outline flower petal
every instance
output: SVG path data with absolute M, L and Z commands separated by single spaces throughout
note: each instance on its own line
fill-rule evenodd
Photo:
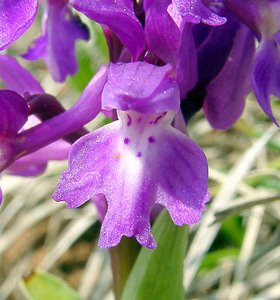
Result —
M 151 113 L 163 111 L 177 111 L 179 107 L 179 90 L 174 78 L 171 77 L 172 67 L 168 65 L 161 67 L 142 62 L 135 62 L 137 63 L 122 64 L 124 63 L 114 64 L 110 64 L 108 71 L 108 79 L 103 91 L 102 98 L 102 105 L 104 109 L 110 109 L 131 110 L 144 113 Z
M 30 27 L 34 20 L 38 9 L 38 0 L 0 0 L 0 13 L 1 11 L 0 20 L 0 51 L 6 48 L 15 41 Z
M 18 63 L 16 59 L 10 56 L 6 55 L 0 55 L 0 78 L 3 81 L 6 88 L 13 90 L 22 95 L 25 93 L 34 94 L 39 93 L 37 94 L 45 93 L 39 82 L 25 69 Z
M 157 153 L 157 159 L 151 155 L 151 159 L 147 163 L 153 173 L 154 186 L 156 187 L 156 202 L 166 207 L 169 212 L 174 223 L 178 225 L 193 224 L 197 222 L 201 217 L 201 215 L 205 208 L 205 204 L 210 198 L 207 186 L 208 171 L 207 160 L 203 152 L 199 146 L 173 127 L 169 127 L 157 137 L 158 146 Z
M 147 44 L 149 49 L 153 51 L 156 55 L 164 61 L 164 62 L 173 64 L 176 62 L 181 41 L 181 33 L 179 28 L 168 12 L 167 9 L 170 2 L 169 0 L 147 0 L 144 2 L 146 15 L 145 28 L 145 35 Z
M 204 103 L 203 108 L 207 118 L 210 123 L 214 128 L 223 130 L 231 128 L 240 116 L 243 111 L 245 103 L 245 97 L 249 92 L 251 87 L 250 78 L 251 67 L 255 48 L 254 36 L 248 28 L 242 25 L 238 31 L 237 31 L 231 51 L 222 69 L 219 73 L 210 83 L 207 88 L 207 94 Z
M 79 11 L 83 13 L 90 18 L 99 23 L 107 25 L 119 38 L 126 47 L 130 50 L 134 57 L 136 59 L 141 52 L 144 46 L 144 36 L 143 29 L 140 23 L 136 17 L 134 13 L 133 6 L 133 1 L 129 0 L 121 0 L 117 1 L 111 0 L 101 0 L 103 1 L 95 0 L 71 0 L 70 3 Z
M 13 91 L 7 90 L 0 90 L 0 135 L 7 138 L 13 138 L 26 122 L 28 117 L 28 107 L 24 99 L 20 95 Z
M 82 23 L 78 17 L 73 15 L 70 10 L 67 3 L 63 0 L 57 1 L 47 1 L 47 11 L 43 23 L 43 31 L 42 35 L 35 39 L 34 43 L 23 56 L 24 58 L 32 60 L 37 59 L 41 57 L 45 59 L 52 76 L 57 82 L 63 82 L 67 75 L 74 75 L 78 67 L 75 55 L 75 43 L 77 39 L 89 40 L 89 32 L 86 26 L 82 24 Z
M 5 172 L 12 175 L 23 176 L 36 176 L 41 174 L 46 170 L 47 164 L 50 160 L 63 160 L 67 159 L 70 147 L 71 145 L 62 140 L 59 140 L 31 154 L 25 156 L 17 160 L 5 170 Z
M 270 101 L 270 93 L 280 97 L 280 83 L 278 79 L 280 72 L 280 57 L 279 46 L 275 40 L 271 39 L 263 39 L 257 49 L 257 53 L 256 54 L 252 72 L 252 84 L 254 93 L 259 104 L 263 110 L 271 119 L 277 126 L 278 124 L 275 118 L 272 111 Z
M 219 74 L 228 58 L 233 45 L 235 36 L 240 24 L 237 19 L 227 14 L 227 23 L 222 26 L 215 27 L 211 27 L 201 24 L 195 26 L 193 32 L 197 47 L 198 82 L 194 89 L 190 91 L 185 99 L 181 102 L 181 106 L 184 116 L 187 121 L 198 111 L 202 108 L 207 91 L 207 87 L 214 78 Z
M 53 196 L 56 201 L 66 200 L 68 207 L 77 207 L 96 194 L 103 193 L 108 201 L 108 210 L 102 225 L 99 246 L 104 247 L 112 247 L 119 243 L 123 235 L 130 237 L 135 236 L 139 243 L 148 248 L 155 248 L 156 244 L 151 234 L 150 221 L 150 216 L 153 205 L 157 202 L 167 207 L 174 222 L 179 225 L 192 224 L 198 221 L 204 208 L 204 203 L 210 199 L 207 188 L 207 161 L 199 146 L 187 138 L 183 134 L 171 127 L 163 124 L 143 126 L 136 125 L 135 131 L 127 131 L 129 138 L 125 138 L 126 126 L 120 121 L 116 121 L 94 132 L 83 137 L 74 144 L 70 152 L 69 169 L 62 176 L 56 191 Z M 136 115 L 132 122 L 136 124 L 139 119 Z M 154 135 L 149 137 L 151 128 Z M 151 124 L 149 122 L 141 121 L 145 124 Z M 137 130 L 137 126 L 141 127 L 141 130 Z M 138 147 L 141 151 L 137 151 Z
M 177 60 L 176 75 L 176 80 L 179 86 L 180 90 L 180 95 L 181 99 L 185 98 L 187 94 L 196 84 L 198 79 L 197 62 L 197 54 L 194 39 L 192 33 L 192 28 L 191 24 L 185 23 L 182 33 L 182 37 L 181 46 L 180 46 Z
M 223 24 L 226 22 L 226 18 L 218 16 L 218 15 L 214 13 L 202 3 L 204 2 L 200 0 L 172 0 L 172 2 L 177 8 L 181 16 L 189 22 L 197 24 L 201 22 L 208 25 L 214 26 L 218 26 Z

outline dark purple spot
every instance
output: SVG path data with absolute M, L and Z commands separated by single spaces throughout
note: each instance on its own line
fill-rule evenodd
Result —
M 142 120 L 142 117 L 139 117 L 137 121 L 138 121 L 139 124 Z
M 142 152 L 138 152 L 137 155 L 137 157 L 141 157 L 142 156 Z
M 124 140 L 124 144 L 128 144 L 130 141 L 130 139 L 129 138 L 125 138 Z
M 159 116 L 155 119 L 154 124 L 155 124 L 162 118 L 166 115 L 166 112 L 165 112 Z
M 152 136 L 148 137 L 149 144 L 150 143 L 155 143 L 155 138 Z
M 149 124 L 153 124 L 153 121 L 150 121 Z
M 128 119 L 127 124 L 127 126 L 130 126 L 132 123 L 132 119 L 130 115 L 128 113 L 127 115 Z

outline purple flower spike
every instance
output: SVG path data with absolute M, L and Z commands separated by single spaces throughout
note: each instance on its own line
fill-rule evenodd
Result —
M 59 82 L 63 82 L 67 75 L 74 75 L 78 67 L 75 55 L 75 43 L 77 39 L 89 40 L 89 32 L 85 25 L 81 23 L 80 19 L 72 14 L 68 6 L 67 1 L 63 0 L 52 1 L 47 0 L 45 15 L 43 19 L 43 31 L 42 35 L 36 38 L 23 57 L 30 60 L 34 60 L 42 58 L 46 61 L 51 74 L 55 81 Z
M 38 0 L 0 0 L 0 51 L 6 48 L 20 37 L 31 25 L 35 18 L 38 8 Z
M 90 18 L 98 23 L 107 25 L 118 37 L 121 41 L 131 52 L 136 61 L 144 46 L 144 35 L 142 26 L 138 19 L 136 18 L 133 7 L 133 0 L 117 0 L 119 1 L 111 0 L 70 0 L 70 3 L 79 11 L 83 13 Z
M 135 236 L 140 244 L 151 249 L 156 248 L 156 243 L 151 233 L 150 216 L 154 204 L 164 205 L 168 210 L 175 224 L 179 225 L 188 224 L 193 224 L 199 220 L 209 197 L 207 186 L 207 161 L 200 147 L 180 132 L 170 125 L 179 106 L 179 91 L 174 80 L 170 76 L 168 67 L 158 67 L 144 63 L 110 65 L 108 72 L 108 80 L 105 85 L 102 97 L 104 107 L 118 109 L 119 120 L 103 127 L 81 138 L 75 143 L 70 151 L 69 166 L 68 170 L 64 172 L 53 198 L 58 201 L 66 201 L 68 207 L 78 207 L 96 194 L 104 194 L 108 203 L 108 209 L 102 225 L 99 243 L 99 247 L 112 247 L 118 244 L 124 235 L 130 237 Z M 113 97 L 107 102 L 108 95 Z M 170 101 L 165 101 L 168 94 Z M 118 85 L 116 78 L 119 78 Z
M 271 39 L 263 39 L 258 47 L 253 67 L 252 76 L 252 84 L 255 95 L 257 100 L 259 104 L 263 110 L 271 119 L 278 127 L 278 123 L 275 118 L 272 111 L 270 101 L 270 93 L 280 98 L 280 82 L 279 78 L 280 70 L 280 59 L 279 44 L 277 44 L 275 40 Z

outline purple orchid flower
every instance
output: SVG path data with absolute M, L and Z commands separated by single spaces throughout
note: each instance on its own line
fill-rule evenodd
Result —
M 240 0 L 225 0 L 224 3 L 237 17 L 251 29 L 254 31 L 256 36 L 260 42 L 254 58 L 254 62 L 252 67 L 251 80 L 254 93 L 259 104 L 263 110 L 277 126 L 278 124 L 274 116 L 271 108 L 270 99 L 270 95 L 275 95 L 276 97 L 280 97 L 280 83 L 279 79 L 280 69 L 280 53 L 279 49 L 280 45 L 280 40 L 279 36 L 280 24 L 279 20 L 280 12 L 280 0 L 259 0 L 261 1 L 250 0 L 245 2 Z
M 181 98 L 185 98 L 186 94 L 193 88 L 197 82 L 198 77 L 197 70 L 197 61 L 195 45 L 192 33 L 192 24 L 202 23 L 213 26 L 218 26 L 226 23 L 226 18 L 218 16 L 208 8 L 199 0 L 193 1 L 171 0 L 145 0 L 144 7 L 146 13 L 145 34 L 148 48 L 166 63 L 173 64 L 176 71 L 176 79 L 179 85 Z
M 200 147 L 182 133 L 170 125 L 180 104 L 179 89 L 172 73 L 172 66 L 168 65 L 160 67 L 143 62 L 111 64 L 108 68 L 101 98 L 102 109 L 116 109 L 119 119 L 79 139 L 71 148 L 69 159 L 69 169 L 63 173 L 53 198 L 57 201 L 66 201 L 68 207 L 78 207 L 93 196 L 103 194 L 106 198 L 108 205 L 107 213 L 102 224 L 99 246 L 103 248 L 117 245 L 124 235 L 130 237 L 135 236 L 139 243 L 144 246 L 152 249 L 156 247 L 156 242 L 151 234 L 150 221 L 151 210 L 155 204 L 161 204 L 167 208 L 175 224 L 179 225 L 195 223 L 199 220 L 209 198 L 207 186 L 207 161 Z
M 78 67 L 75 55 L 75 43 L 77 39 L 88 40 L 89 38 L 89 32 L 86 26 L 82 23 L 78 17 L 73 15 L 68 5 L 68 1 L 62 0 L 47 0 L 44 6 L 45 10 L 42 23 L 43 31 L 42 35 L 36 38 L 23 57 L 30 60 L 35 60 L 42 58 L 45 60 L 51 74 L 55 81 L 62 82 L 64 81 L 67 75 L 72 75 L 76 73 Z
M 0 125 L 0 146 L 1 150 L 0 155 L 0 169 L 11 175 L 24 176 L 35 176 L 44 172 L 47 166 L 48 160 L 63 160 L 67 158 L 70 146 L 69 144 L 63 141 L 57 141 L 31 154 L 17 160 L 16 161 L 17 151 L 16 140 L 19 132 L 29 126 L 33 126 L 39 122 L 38 120 L 34 121 L 35 117 L 28 117 L 28 106 L 24 98 L 15 92 L 10 90 L 0 90 L 0 112 L 1 116 Z M 2 201 L 2 192 L 0 187 L 0 204 Z
M 222 130 L 231 128 L 240 116 L 243 111 L 245 104 L 245 98 L 251 89 L 250 76 L 252 63 L 255 50 L 255 39 L 254 35 L 248 27 L 239 22 L 237 18 L 221 6 L 219 12 L 227 17 L 227 23 L 222 26 L 216 27 L 210 27 L 200 24 L 193 26 L 193 33 L 197 49 L 198 63 L 198 81 L 195 87 L 182 102 L 181 106 L 187 120 L 191 117 L 193 113 L 203 107 L 206 116 L 212 127 Z
M 33 76 L 29 72 L 19 65 L 15 59 L 7 55 L 0 55 L 0 79 L 2 79 L 4 86 L 11 90 L 0 90 L 0 101 L 1 117 L 0 124 L 1 130 L 0 139 L 1 149 L 0 168 L 5 169 L 5 173 L 12 175 L 23 176 L 33 176 L 38 175 L 44 172 L 47 166 L 48 161 L 53 160 L 63 160 L 67 158 L 70 146 L 66 141 L 59 140 L 31 154 L 16 160 L 17 152 L 16 140 L 19 133 L 22 131 L 35 126 L 41 122 L 34 116 L 29 116 L 30 109 L 25 99 L 21 96 L 37 93 L 44 93 L 43 89 Z M 10 165 L 13 160 L 14 162 Z
M 31 25 L 33 22 L 37 13 L 38 7 L 38 0 L 0 0 L 0 51 L 6 48 L 19 38 Z

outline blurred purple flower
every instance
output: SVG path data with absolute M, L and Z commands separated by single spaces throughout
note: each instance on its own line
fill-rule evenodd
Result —
M 24 96 L 25 93 L 32 94 L 38 94 L 45 93 L 39 82 L 34 78 L 30 72 L 25 69 L 18 63 L 16 59 L 11 56 L 7 55 L 0 55 L 0 80 L 2 80 L 6 88 L 15 91 L 21 95 Z
M 278 125 L 271 108 L 270 95 L 275 95 L 276 97 L 280 97 L 280 82 L 279 78 L 280 72 L 280 40 L 279 36 L 280 24 L 279 20 L 280 16 L 280 0 L 269 0 L 263 1 L 249 0 L 245 2 L 240 0 L 225 0 L 224 3 L 237 17 L 253 31 L 260 42 L 255 55 L 251 75 L 252 87 L 258 102 L 265 113 L 271 118 L 274 123 Z
M 38 9 L 38 0 L 0 0 L 0 51 L 6 48 L 15 41 L 30 27 L 34 20 Z
M 0 170 L 5 169 L 5 173 L 21 176 L 33 176 L 38 175 L 44 172 L 47 166 L 48 160 L 63 160 L 67 158 L 70 146 L 69 144 L 61 140 L 55 142 L 31 154 L 19 159 L 16 159 L 19 153 L 17 151 L 17 138 L 19 133 L 40 123 L 40 121 L 34 116 L 29 116 L 29 108 L 27 102 L 22 96 L 36 93 L 44 93 L 43 89 L 33 76 L 26 70 L 13 58 L 7 55 L 0 55 L 0 80 L 2 79 L 4 85 L 8 90 L 0 90 L 0 113 L 1 117 L 0 122 L 0 145 L 1 150 L 0 157 Z
M 151 249 L 157 246 L 151 233 L 150 222 L 151 211 L 156 202 L 167 208 L 175 224 L 179 225 L 196 223 L 200 219 L 206 203 L 209 199 L 207 184 L 207 161 L 200 147 L 182 133 L 170 126 L 176 112 L 179 108 L 180 99 L 178 86 L 172 75 L 172 67 L 168 65 L 161 67 L 142 62 L 110 64 L 106 76 L 106 80 L 101 97 L 102 109 L 117 109 L 119 119 L 79 139 L 71 148 L 69 159 L 69 169 L 63 173 L 53 198 L 58 201 L 66 201 L 68 207 L 75 207 L 79 206 L 92 197 L 98 194 L 105 195 L 108 205 L 108 209 L 102 225 L 99 243 L 99 247 L 111 247 L 117 245 L 124 235 L 130 237 L 135 236 L 140 244 Z
M 28 107 L 24 99 L 20 95 L 13 91 L 7 90 L 0 90 L 0 113 L 1 117 L 0 122 L 0 138 L 0 169 L 3 169 L 10 164 L 10 162 L 14 160 L 15 152 L 14 146 L 14 142 L 18 132 L 23 126 L 26 122 L 28 117 Z M 2 199 L 2 191 L 1 195 L 0 202 Z
M 68 5 L 68 1 L 62 0 L 47 0 L 44 5 L 44 12 L 42 24 L 42 35 L 36 38 L 23 57 L 30 60 L 36 60 L 42 58 L 45 60 L 51 74 L 55 81 L 62 82 L 64 81 L 67 75 L 73 75 L 77 71 L 78 67 L 75 55 L 75 43 L 77 39 L 89 40 L 89 32 L 86 26 L 80 21 L 79 17 L 73 15 Z

